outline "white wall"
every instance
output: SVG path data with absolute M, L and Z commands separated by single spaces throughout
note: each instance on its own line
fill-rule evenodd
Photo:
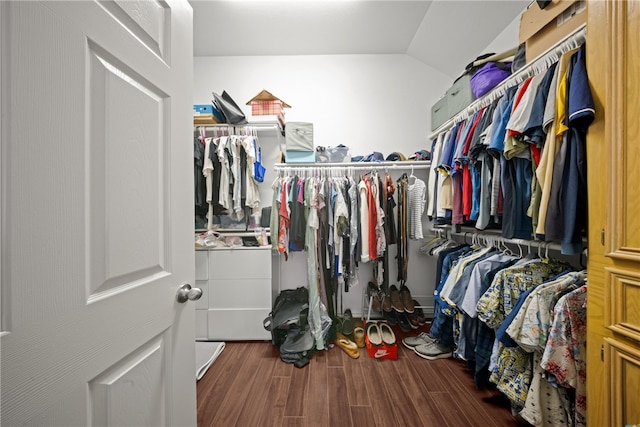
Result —
M 328 56 L 205 57 L 194 57 L 194 104 L 207 104 L 211 102 L 211 92 L 227 91 L 243 109 L 250 121 L 250 107 L 244 104 L 260 91 L 266 89 L 292 106 L 286 113 L 287 122 L 306 121 L 314 123 L 314 145 L 334 146 L 342 143 L 350 147 L 353 155 L 379 151 L 386 155 L 396 150 L 408 155 L 420 149 L 430 149 L 430 108 L 451 82 L 447 76 L 406 55 L 334 55 Z M 435 264 L 433 259 L 418 252 L 421 242 L 415 241 L 411 245 L 407 285 L 421 304 L 432 306 L 432 298 Z M 291 288 L 306 284 L 306 253 L 296 253 L 286 262 L 280 257 L 274 266 L 281 288 Z M 269 185 L 274 176 L 272 167 L 283 140 L 274 132 L 260 132 L 259 137 L 269 174 L 261 189 L 261 195 L 265 206 L 271 204 L 271 191 Z M 343 295 L 343 308 L 350 307 L 355 315 L 360 315 L 362 304 L 362 289 L 372 277 L 371 268 L 366 264 L 360 267 L 361 287 Z M 427 180 L 427 171 L 415 170 L 415 176 Z M 395 278 L 396 270 L 391 268 L 391 278 Z M 391 247 L 391 254 L 395 256 L 395 247 Z M 430 226 L 425 220 L 425 231 Z
M 429 146 L 427 139 L 430 128 L 430 106 L 443 94 L 449 78 L 407 55 L 337 55 L 330 56 L 211 57 L 195 57 L 194 62 L 194 103 L 211 103 L 211 91 L 221 93 L 224 89 L 243 107 L 246 115 L 250 115 L 250 107 L 243 105 L 261 90 L 266 89 L 292 106 L 286 113 L 286 121 L 306 121 L 314 123 L 314 137 L 316 146 L 334 146 L 341 143 L 351 147 L 353 152 L 365 154 L 375 150 L 386 154 L 397 149 L 408 153 Z

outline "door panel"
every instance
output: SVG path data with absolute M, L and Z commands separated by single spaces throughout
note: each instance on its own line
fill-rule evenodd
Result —
M 168 424 L 165 416 L 168 399 L 163 366 L 166 361 L 166 339 L 163 335 L 147 343 L 89 382 L 89 396 L 93 425 L 100 426 L 114 425 L 123 427 L 128 426 L 152 425 L 161 426 Z
M 144 45 L 161 59 L 168 64 L 170 63 L 170 57 L 168 54 L 169 44 L 171 33 L 171 10 L 164 2 L 158 1 L 136 2 L 118 0 L 100 3 L 119 23 L 129 31 Z
M 609 73 L 611 80 L 607 102 L 616 125 L 609 126 L 608 132 L 611 142 L 610 168 L 611 178 L 609 213 L 611 224 L 609 247 L 609 256 L 622 260 L 626 259 L 640 262 L 640 203 L 640 188 L 637 184 L 637 178 L 640 174 L 640 165 L 637 160 L 640 156 L 640 147 L 636 144 L 627 143 L 627 138 L 636 138 L 640 133 L 639 124 L 633 106 L 640 105 L 640 92 L 637 82 L 637 72 L 640 68 L 640 59 L 637 54 L 639 46 L 637 34 L 640 20 L 640 5 L 635 1 L 620 1 L 609 5 L 609 17 L 612 27 L 610 38 L 610 53 L 611 63 Z
M 90 64 L 86 78 L 89 94 L 88 116 L 87 124 L 90 131 L 89 159 L 87 181 L 90 185 L 87 213 L 88 222 L 89 256 L 91 294 L 100 293 L 122 286 L 130 286 L 147 282 L 160 275 L 168 275 L 166 263 L 167 241 L 164 236 L 167 193 L 168 189 L 163 177 L 168 176 L 166 160 L 169 155 L 168 133 L 164 129 L 167 113 L 167 95 L 127 67 L 113 56 L 90 41 L 88 54 Z
M 185 1 L 160 2 L 0 2 L 0 65 L 2 128 L 2 287 L 2 423 L 8 425 L 196 425 L 195 391 L 194 303 L 178 304 L 174 296 L 182 283 L 194 283 L 191 145 L 192 10 Z
M 640 421 L 640 408 L 638 405 L 638 397 L 640 394 L 640 350 L 634 347 L 629 346 L 617 340 L 607 338 L 605 341 L 605 351 L 608 356 L 606 360 L 609 364 L 609 380 L 610 412 L 612 415 L 612 425 L 624 426 L 627 425 L 637 425 Z
M 606 323 L 609 328 L 614 331 L 637 341 L 640 341 L 640 272 L 636 271 L 627 271 L 619 269 L 609 268 L 605 268 L 605 282 L 610 290 L 607 296 L 605 304 L 608 309 Z
M 640 304 L 640 204 L 640 188 L 637 182 L 640 166 L 637 160 L 640 155 L 639 142 L 640 129 L 636 112 L 640 106 L 640 91 L 637 83 L 640 64 L 637 54 L 640 48 L 640 3 L 636 1 L 618 1 L 612 2 L 590 1 L 588 5 L 587 38 L 587 68 L 596 106 L 597 116 L 588 133 L 589 230 L 588 291 L 587 385 L 589 425 L 604 426 L 632 425 L 640 422 L 637 403 L 640 384 Z

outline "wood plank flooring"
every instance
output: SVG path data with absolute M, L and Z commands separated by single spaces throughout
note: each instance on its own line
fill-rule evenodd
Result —
M 281 361 L 277 352 L 270 342 L 227 342 L 225 349 L 197 385 L 198 427 L 297 426 L 369 426 L 449 426 L 454 427 L 483 426 L 528 426 L 512 417 L 505 398 L 497 390 L 479 390 L 475 387 L 471 373 L 467 371 L 462 361 L 453 359 L 425 360 L 403 346 L 399 340 L 408 335 L 416 335 L 421 329 L 405 334 L 398 327 L 394 327 L 398 342 L 398 360 L 379 360 L 367 357 L 366 349 L 360 349 L 360 358 L 352 359 L 338 347 L 315 354 L 309 365 L 301 369 Z

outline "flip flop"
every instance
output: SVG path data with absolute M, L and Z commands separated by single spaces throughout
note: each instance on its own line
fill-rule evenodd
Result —
M 354 359 L 358 359 L 360 355 L 357 344 L 350 340 L 340 333 L 337 333 L 335 344 L 339 347 L 343 349 L 347 355 Z

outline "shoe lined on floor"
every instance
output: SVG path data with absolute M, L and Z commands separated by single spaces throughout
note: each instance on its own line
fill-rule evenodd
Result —
M 394 310 L 387 311 L 383 311 L 383 317 L 387 322 L 388 324 L 392 326 L 397 324 L 398 322 L 398 314 L 395 310 Z
M 416 354 L 421 357 L 429 360 L 433 360 L 452 357 L 453 354 L 451 348 L 440 344 L 438 342 L 434 342 L 429 344 L 421 344 L 413 348 Z
M 421 327 L 427 323 L 426 317 L 423 310 L 420 306 L 420 305 L 418 301 L 414 299 L 413 301 L 414 305 L 414 314 L 416 315 L 418 322 L 418 323 Z
M 407 313 L 399 313 L 398 316 L 398 324 L 400 327 L 404 332 L 408 332 L 412 329 L 408 317 Z
M 380 322 L 379 327 L 381 333 L 382 341 L 387 345 L 394 345 L 396 341 L 396 338 L 394 333 L 391 327 L 386 323 L 381 323 Z
M 365 329 L 360 326 L 356 326 L 353 331 L 354 338 L 356 345 L 360 348 L 366 347 L 365 346 Z
M 378 324 L 372 322 L 367 325 L 367 329 L 366 331 L 369 338 L 369 342 L 373 345 L 377 346 L 382 344 L 382 338 L 381 331 Z
M 337 333 L 335 343 L 336 345 L 344 350 L 346 354 L 355 359 L 359 358 L 360 354 L 356 343 L 347 338 L 341 333 Z
M 398 289 L 395 284 L 390 286 L 389 291 L 389 296 L 390 294 L 392 308 L 399 313 L 405 312 L 404 311 L 404 306 L 401 299 L 399 290 Z
M 403 345 L 408 348 L 413 350 L 416 346 L 424 344 L 430 344 L 436 341 L 436 339 L 432 337 L 426 332 L 423 332 L 416 336 L 407 337 L 402 340 Z
M 393 311 L 391 299 L 390 294 L 386 293 L 383 298 L 381 303 L 383 312 L 391 312 Z
M 418 318 L 418 317 L 415 310 L 413 313 L 405 313 L 410 325 L 411 329 L 418 329 L 420 326 Z
M 414 306 L 413 299 L 411 295 L 410 291 L 407 286 L 403 284 L 399 290 L 400 296 L 401 301 L 405 312 L 409 313 L 413 313 L 414 311 Z

